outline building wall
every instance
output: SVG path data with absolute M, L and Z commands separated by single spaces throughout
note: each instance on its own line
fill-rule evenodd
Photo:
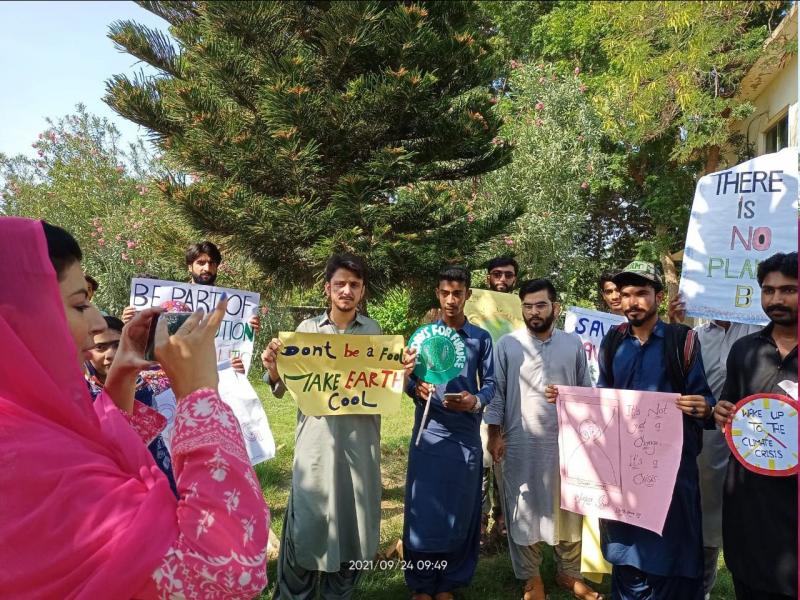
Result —
M 789 118 L 789 146 L 798 146 L 798 64 L 797 55 L 793 55 L 780 71 L 758 96 L 751 101 L 755 108 L 752 116 L 747 120 L 743 122 L 739 130 L 754 145 L 755 155 L 765 154 L 765 132 L 769 129 L 788 112 Z

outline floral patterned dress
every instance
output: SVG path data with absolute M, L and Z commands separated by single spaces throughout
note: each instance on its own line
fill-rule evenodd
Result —
M 162 369 L 147 371 L 142 371 L 136 381 L 135 399 L 149 407 L 154 408 L 154 398 L 165 389 L 171 386 Z M 174 494 L 178 496 L 170 453 L 161 435 L 157 435 L 147 446 L 156 463 L 166 476 Z M 87 360 L 85 365 L 86 373 L 85 377 L 93 401 L 102 392 L 103 384 L 99 379 L 93 365 Z
M 261 489 L 247 455 L 239 425 L 232 412 L 214 390 L 197 390 L 177 403 L 172 450 L 179 497 L 177 516 L 180 532 L 147 584 L 135 597 L 142 600 L 161 599 L 243 599 L 256 597 L 267 585 L 266 556 L 270 516 Z M 152 441 L 164 427 L 166 420 L 156 410 L 136 401 L 133 414 L 125 416 L 146 444 Z

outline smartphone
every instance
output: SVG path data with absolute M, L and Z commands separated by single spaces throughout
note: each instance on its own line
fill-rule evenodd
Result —
M 155 361 L 154 350 L 154 345 L 156 329 L 159 320 L 163 320 L 166 322 L 168 333 L 171 336 L 177 332 L 183 324 L 193 313 L 191 312 L 172 312 L 168 313 L 160 313 L 157 317 L 152 320 L 149 331 L 147 343 L 144 355 L 144 359 L 148 361 Z
M 460 401 L 461 399 L 461 393 L 445 393 L 444 396 L 444 400 L 452 402 Z

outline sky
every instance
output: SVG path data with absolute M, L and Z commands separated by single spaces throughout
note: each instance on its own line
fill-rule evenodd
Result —
M 118 73 L 134 74 L 144 67 L 131 55 L 118 52 L 107 35 L 109 25 L 116 20 L 132 19 L 149 26 L 167 30 L 167 23 L 132 2 L 124 1 L 90 1 L 22 2 L 0 1 L 0 152 L 12 156 L 19 154 L 33 156 L 35 151 L 31 146 L 39 133 L 47 128 L 45 117 L 55 119 L 73 113 L 76 104 L 83 103 L 89 112 L 112 120 L 123 135 L 123 143 L 144 137 L 144 130 L 119 116 L 102 101 L 106 80 Z

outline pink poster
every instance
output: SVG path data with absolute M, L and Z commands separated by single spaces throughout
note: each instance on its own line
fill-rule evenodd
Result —
M 682 414 L 675 404 L 678 395 L 674 393 L 644 392 L 625 390 L 558 386 L 559 443 L 561 479 L 561 508 L 577 513 L 629 523 L 661 534 L 672 497 L 682 451 L 683 434 Z

